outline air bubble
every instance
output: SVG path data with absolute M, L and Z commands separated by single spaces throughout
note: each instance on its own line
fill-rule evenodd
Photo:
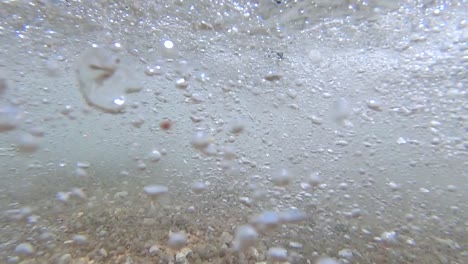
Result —
M 188 86 L 189 85 L 187 80 L 185 79 L 187 78 L 180 78 L 176 80 L 176 87 L 182 89 L 186 89 Z
M 0 106 L 0 133 L 3 132 L 7 132 L 15 129 L 19 126 L 22 119 L 22 112 L 18 109 L 14 107 L 6 105 L 2 105 L 4 106 Z
M 212 144 L 212 140 L 211 136 L 205 131 L 201 130 L 196 132 L 195 133 L 192 137 L 191 144 L 195 149 L 202 150 L 206 148 L 211 142 Z
M 346 248 L 341 250 L 338 253 L 338 255 L 342 258 L 349 260 L 351 260 L 353 257 L 354 256 L 352 251 L 349 249 Z
M 39 139 L 28 133 L 22 133 L 18 136 L 17 141 L 17 145 L 18 149 L 20 152 L 29 153 L 36 152 L 39 148 Z
M 169 237 L 167 243 L 169 247 L 173 249 L 178 250 L 184 247 L 187 243 L 187 237 L 184 233 L 180 232 L 174 233 L 170 232 Z
M 272 261 L 276 261 L 283 262 L 288 260 L 288 253 L 286 249 L 279 247 L 273 247 L 269 249 L 267 253 L 267 258 Z
M 72 188 L 70 192 L 70 195 L 74 197 L 82 199 L 86 199 L 87 197 L 83 189 L 81 188 Z
M 326 257 L 322 257 L 318 259 L 315 263 L 316 264 L 340 264 L 340 262 L 332 258 Z
M 85 245 L 88 243 L 88 239 L 87 236 L 83 235 L 82 235 L 77 234 L 72 236 L 72 242 L 78 245 Z
M 138 161 L 137 165 L 137 169 L 141 171 L 142 171 L 146 170 L 147 166 L 146 165 L 143 161 Z
M 131 121 L 132 126 L 136 128 L 140 128 L 145 122 L 145 120 L 143 116 L 138 116 Z
M 369 108 L 376 111 L 382 111 L 382 107 L 380 101 L 373 99 L 372 100 L 368 100 L 367 103 L 368 108 Z
M 398 238 L 398 234 L 394 231 L 390 231 L 388 232 L 383 232 L 379 238 L 378 237 L 377 241 L 387 242 L 385 243 L 391 244 L 395 244 L 399 243 Z
M 346 121 L 347 118 L 349 118 L 351 112 L 351 108 L 350 104 L 348 100 L 344 98 L 339 98 L 336 102 L 335 100 L 334 111 L 334 117 L 338 122 L 342 122 Z
M 318 172 L 313 172 L 313 174 L 312 172 L 308 178 L 308 182 L 311 186 L 316 187 L 322 182 L 320 175 L 320 173 Z
M 320 52 L 321 51 L 315 50 L 311 50 L 308 55 L 310 62 L 314 64 L 320 64 L 320 63 L 322 60 L 322 56 Z
M 272 182 L 277 186 L 282 187 L 288 185 L 292 179 L 292 177 L 287 169 L 283 168 L 273 174 L 272 178 Z
M 76 73 L 79 84 L 80 91 L 87 104 L 104 112 L 113 113 L 118 113 L 122 111 L 125 105 L 126 100 L 125 98 L 126 94 L 141 91 L 141 86 L 126 67 L 122 66 L 120 59 L 110 52 L 101 48 L 92 48 L 84 53 L 79 59 L 76 70 Z
M 248 207 L 251 207 L 253 202 L 251 201 L 253 200 L 248 197 L 240 197 L 239 200 L 240 203 Z
M 233 120 L 230 125 L 230 129 L 229 131 L 234 134 L 239 134 L 244 131 L 245 125 L 245 123 L 241 120 Z
M 35 250 L 33 246 L 29 243 L 22 243 L 18 245 L 17 245 L 15 249 L 15 253 L 19 255 L 30 255 L 34 254 Z
M 4 94 L 6 91 L 8 87 L 8 82 L 6 78 L 2 77 L 3 74 L 0 73 L 0 96 Z
M 164 40 L 163 43 L 163 50 L 162 55 L 167 59 L 175 59 L 177 56 L 178 58 L 178 52 L 172 40 Z
M 77 167 L 85 169 L 90 167 L 90 163 L 88 162 L 77 162 L 76 165 Z
M 70 197 L 71 193 L 67 192 L 58 192 L 56 195 L 56 199 L 61 202 L 66 204 L 67 203 L 69 202 Z
M 148 159 L 152 162 L 158 162 L 161 158 L 161 153 L 157 150 L 152 150 L 148 155 Z
M 160 75 L 162 74 L 162 70 L 161 66 L 157 65 L 153 65 L 155 66 L 148 66 L 145 71 L 145 73 L 147 76 L 151 76 Z
M 198 194 L 203 192 L 207 189 L 207 185 L 203 182 L 194 182 L 191 186 L 191 188 L 193 192 Z
M 83 168 L 77 167 L 79 168 L 76 168 L 74 173 L 75 175 L 76 176 L 82 178 L 88 177 L 88 175 L 87 171 Z
M 234 235 L 233 246 L 234 250 L 238 251 L 242 251 L 254 245 L 258 238 L 258 234 L 256 230 L 252 226 L 248 225 L 244 225 L 237 227 L 237 228 Z
M 150 185 L 144 187 L 144 190 L 147 195 L 154 199 L 158 198 L 168 192 L 168 187 L 160 185 Z
M 306 220 L 307 216 L 305 213 L 297 209 L 289 209 L 291 210 L 280 212 L 278 215 L 280 219 L 280 222 L 284 224 L 296 224 L 305 220 Z
M 279 225 L 281 221 L 280 214 L 276 212 L 268 211 L 264 212 L 253 219 L 253 223 L 257 226 L 262 229 L 270 229 L 275 228 Z

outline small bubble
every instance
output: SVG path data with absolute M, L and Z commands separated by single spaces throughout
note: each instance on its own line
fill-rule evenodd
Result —
M 145 120 L 143 116 L 139 116 L 137 117 L 131 121 L 132 126 L 136 128 L 139 128 L 144 124 Z
M 261 228 L 264 229 L 268 229 L 275 228 L 279 225 L 281 220 L 280 215 L 279 213 L 271 211 L 265 211 L 253 219 L 253 222 Z
M 145 186 L 144 189 L 145 193 L 151 197 L 152 198 L 157 198 L 167 193 L 168 191 L 168 187 L 160 185 L 147 185 L 149 186 Z
M 18 136 L 17 141 L 17 146 L 19 151 L 22 152 L 27 153 L 31 153 L 36 152 L 39 148 L 39 139 L 28 133 L 22 133 Z
M 351 260 L 353 257 L 354 256 L 352 251 L 349 249 L 346 248 L 341 250 L 338 253 L 338 255 L 342 258 L 349 260 Z
M 152 162 L 158 162 L 161 158 L 161 153 L 157 150 L 152 150 L 148 155 L 148 159 Z
M 191 188 L 193 192 L 198 194 L 203 192 L 207 189 L 207 185 L 203 182 L 194 182 L 191 186 Z
M 14 107 L 6 105 L 2 105 L 4 106 L 0 106 L 0 133 L 3 132 L 7 132 L 15 129 L 19 126 L 23 116 L 20 110 Z
M 71 193 L 67 192 L 58 192 L 56 195 L 56 199 L 61 202 L 64 203 L 68 203 L 68 202 L 70 198 Z
M 288 260 L 288 253 L 286 249 L 279 247 L 273 247 L 269 249 L 267 253 L 267 258 L 272 261 L 274 261 L 283 262 Z
M 321 184 L 322 180 L 321 181 L 320 173 L 318 172 L 313 172 L 313 174 L 312 172 L 308 178 L 308 182 L 311 186 L 316 187 Z
M 76 176 L 82 178 L 80 177 L 86 178 L 84 177 L 88 177 L 88 175 L 87 171 L 83 168 L 77 167 L 79 168 L 76 168 L 74 173 L 75 175 Z
M 88 239 L 87 236 L 83 235 L 75 234 L 77 235 L 73 235 L 72 238 L 73 243 L 77 244 L 78 245 L 84 245 L 88 243 Z
M 245 125 L 245 123 L 241 120 L 233 120 L 230 125 L 230 129 L 229 131 L 234 134 L 239 134 L 244 131 Z
M 321 51 L 315 50 L 310 50 L 308 56 L 310 61 L 314 64 L 320 64 L 320 63 L 322 60 L 322 56 L 320 52 Z
M 376 111 L 382 111 L 382 107 L 380 102 L 378 100 L 372 99 L 373 100 L 368 100 L 367 103 L 368 108 L 369 108 Z
M 322 257 L 318 259 L 315 264 L 340 264 L 340 262 L 332 258 L 326 257 Z
M 173 42 L 169 40 L 165 40 L 167 41 L 164 41 L 164 47 L 167 49 L 172 49 L 174 46 Z
M 177 250 L 183 248 L 187 243 L 187 237 L 184 233 L 180 232 L 176 232 L 178 233 L 170 233 L 169 236 L 167 243 L 170 248 Z
M 237 227 L 237 228 L 235 232 L 233 243 L 234 250 L 238 251 L 242 251 L 245 250 L 251 246 L 254 245 L 258 238 L 258 234 L 257 232 L 252 226 L 248 225 L 244 225 Z
M 35 250 L 33 246 L 29 243 L 22 243 L 18 245 L 17 245 L 15 249 L 15 253 L 21 255 L 30 255 L 34 254 Z
M 201 150 L 205 149 L 212 141 L 212 140 L 211 136 L 205 131 L 202 130 L 195 132 L 193 136 L 192 135 L 191 145 L 196 149 Z
M 162 74 L 162 70 L 161 66 L 157 65 L 153 65 L 155 66 L 148 66 L 145 71 L 145 73 L 147 76 L 151 76 L 160 75 Z
M 272 178 L 271 178 L 273 183 L 277 186 L 282 187 L 287 185 L 291 182 L 292 178 L 292 177 L 287 169 L 283 168 L 273 174 Z
M 6 78 L 2 77 L 2 75 L 0 72 L 0 96 L 4 94 L 8 87 L 8 82 Z
M 188 86 L 189 85 L 187 80 L 184 78 L 180 78 L 176 80 L 176 87 L 182 89 L 186 89 Z
M 146 165 L 143 161 L 138 161 L 137 165 L 137 169 L 141 171 L 142 171 L 146 170 L 147 166 Z

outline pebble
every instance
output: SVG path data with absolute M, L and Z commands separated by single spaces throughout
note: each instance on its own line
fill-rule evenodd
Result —
M 456 242 L 450 239 L 444 239 L 436 237 L 433 237 L 435 241 L 436 241 L 444 245 L 453 250 L 457 250 L 461 249 L 461 246 Z
M 63 255 L 59 258 L 58 259 L 56 263 L 59 264 L 71 264 L 72 262 L 72 258 L 70 254 L 65 254 Z
M 159 253 L 160 251 L 159 247 L 156 245 L 154 245 L 149 248 L 149 252 L 151 255 L 155 255 Z
M 133 264 L 134 263 L 133 259 L 129 256 L 127 256 L 125 263 L 126 264 Z
M 246 255 L 249 260 L 256 260 L 254 261 L 260 260 L 261 257 L 259 252 L 256 248 L 252 247 L 251 247 L 247 250 Z
M 176 254 L 175 261 L 176 264 L 190 264 L 190 263 L 187 259 L 187 258 L 191 253 L 192 255 L 192 251 L 190 248 L 186 247 L 184 248 L 183 248 Z
M 126 191 L 120 191 L 122 192 L 118 192 L 114 194 L 114 199 L 120 198 L 124 198 L 124 197 L 128 196 L 128 192 Z
M 11 256 L 7 257 L 7 263 L 10 264 L 16 264 L 20 262 L 20 258 L 17 256 Z
M 269 72 L 265 75 L 264 79 L 271 82 L 275 81 L 279 81 L 282 77 L 282 75 L 278 73 L 274 72 Z
M 303 248 L 303 245 L 301 243 L 297 242 L 291 242 L 290 241 L 289 246 L 294 249 L 299 249 Z
M 229 233 L 227 232 L 223 232 L 221 235 L 220 239 L 222 244 L 228 244 L 233 240 L 233 236 Z
M 452 192 L 456 192 L 458 188 L 456 186 L 452 185 L 448 185 L 447 188 L 448 191 Z
M 187 80 L 184 78 L 178 78 L 180 79 L 176 80 L 176 87 L 180 89 L 186 89 L 188 86 L 189 85 Z
M 349 260 L 353 258 L 353 252 L 349 249 L 346 248 L 341 250 L 338 253 L 338 255 L 342 258 Z
M 371 100 L 367 101 L 367 104 L 368 108 L 369 108 L 376 111 L 382 111 L 381 103 L 379 101 L 375 100 Z
M 24 260 L 19 263 L 20 264 L 36 264 L 37 262 L 35 260 L 31 259 L 29 260 Z
M 248 197 L 240 197 L 239 200 L 239 202 L 248 207 L 251 207 L 252 205 L 252 200 Z
M 391 244 L 395 244 L 399 243 L 398 238 L 398 236 L 396 232 L 394 231 L 391 231 L 387 232 L 383 232 L 377 241 L 380 241 L 378 240 Z
M 107 257 L 108 255 L 107 251 L 103 248 L 102 247 L 99 251 L 99 254 L 104 257 Z

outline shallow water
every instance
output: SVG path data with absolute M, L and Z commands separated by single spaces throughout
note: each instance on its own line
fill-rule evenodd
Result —
M 413 263 L 468 263 L 467 164 L 467 52 L 468 34 L 466 1 L 401 1 L 391 4 L 387 1 L 179 1 L 139 1 L 0 1 L 0 10 L 0 173 L 0 263 Z

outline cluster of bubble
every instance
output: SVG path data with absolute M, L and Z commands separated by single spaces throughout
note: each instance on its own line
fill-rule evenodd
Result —
M 16 148 L 15 149 L 26 154 L 35 152 L 39 149 L 40 143 L 40 138 L 44 136 L 44 132 L 42 128 L 38 126 L 32 126 L 24 122 L 26 119 L 26 114 L 20 107 L 22 101 L 11 97 L 8 93 L 10 83 L 4 74 L 0 73 L 0 97 L 4 103 L 0 103 L 0 133 L 7 133 L 11 132 L 13 138 L 11 141 L 15 144 Z

